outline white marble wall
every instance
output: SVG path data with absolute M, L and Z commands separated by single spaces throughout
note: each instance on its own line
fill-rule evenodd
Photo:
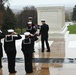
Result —
M 62 31 L 60 30 L 64 27 L 65 23 L 65 7 L 61 6 L 57 7 L 39 7 L 37 8 L 38 14 L 38 24 L 42 25 L 41 24 L 41 19 L 45 19 L 47 24 L 49 25 L 50 29 L 50 31 L 54 31 L 52 32 L 58 31 Z
M 38 24 L 41 25 L 41 19 L 45 19 L 46 20 L 46 24 L 48 24 L 49 25 L 49 29 L 50 37 L 54 38 L 58 37 L 59 38 L 66 38 L 64 37 L 68 34 L 66 25 L 65 24 L 65 7 L 63 6 L 52 6 L 50 7 L 37 7 L 38 17 Z

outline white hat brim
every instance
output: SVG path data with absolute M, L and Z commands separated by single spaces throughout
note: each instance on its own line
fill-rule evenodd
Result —
M 24 34 L 25 36 L 29 36 L 30 34 L 30 32 L 25 32 Z
M 13 29 L 9 29 L 8 32 L 11 33 L 9 32 L 14 32 L 14 30 Z

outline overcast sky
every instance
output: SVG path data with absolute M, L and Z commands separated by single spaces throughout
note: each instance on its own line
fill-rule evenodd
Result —
M 50 6 L 54 5 L 52 6 L 56 5 L 54 6 L 59 6 L 72 7 L 76 4 L 76 0 L 9 0 L 10 6 L 12 8 L 22 7 L 20 8 L 27 6 L 27 5 L 30 6 L 28 5 L 41 6 L 50 5 Z

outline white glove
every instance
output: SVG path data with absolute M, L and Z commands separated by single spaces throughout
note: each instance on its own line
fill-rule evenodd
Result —
M 31 34 L 29 35 L 33 36 L 35 35 Z
M 2 31 L 0 29 L 0 33 L 2 33 Z
M 18 34 L 15 32 L 13 32 L 13 34 Z

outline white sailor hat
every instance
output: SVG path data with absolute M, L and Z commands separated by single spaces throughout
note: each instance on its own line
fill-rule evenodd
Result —
M 8 32 L 10 33 L 15 31 L 13 29 L 9 29 Z
M 25 36 L 29 36 L 30 34 L 30 32 L 25 32 L 24 34 Z
M 41 19 L 41 22 L 45 22 L 45 19 Z
M 28 24 L 32 24 L 32 22 L 28 22 Z
M 28 19 L 32 19 L 34 17 L 28 17 Z
M 2 31 L 0 29 L 0 33 L 2 33 Z

